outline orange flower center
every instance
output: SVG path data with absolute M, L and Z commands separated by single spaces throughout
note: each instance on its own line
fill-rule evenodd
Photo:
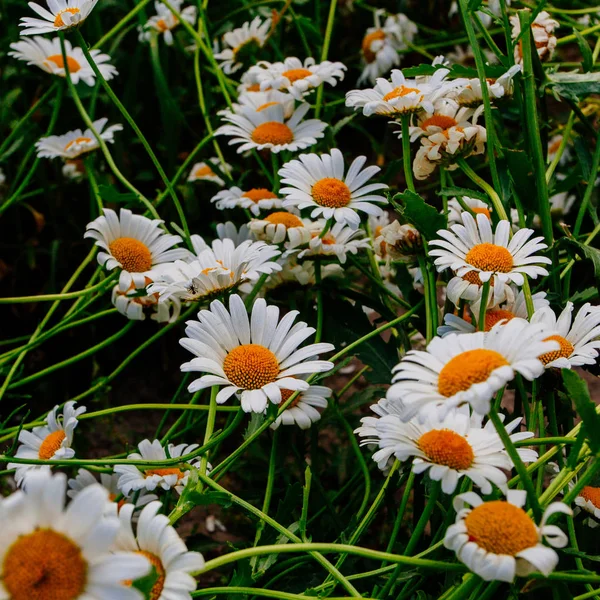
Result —
M 239 388 L 249 390 L 259 389 L 275 380 L 280 371 L 279 362 L 274 353 L 264 346 L 257 344 L 245 344 L 235 348 L 227 354 L 223 363 L 223 370 L 228 380 Z
M 561 348 L 558 350 L 545 353 L 538 357 L 539 359 L 545 366 L 551 362 L 560 358 L 569 358 L 574 351 L 574 347 L 572 343 L 560 335 L 552 335 L 544 339 L 544 341 L 557 341 Z
M 362 42 L 362 50 L 364 58 L 367 63 L 372 63 L 376 58 L 376 53 L 371 50 L 371 44 L 375 41 L 385 40 L 386 36 L 385 32 L 381 30 L 377 30 L 365 36 Z
M 481 348 L 463 352 L 449 360 L 440 372 L 438 380 L 438 392 L 445 397 L 451 397 L 459 392 L 468 390 L 472 385 L 486 381 L 494 370 L 509 364 L 503 356 L 495 351 Z
M 64 69 L 64 63 L 62 55 L 57 54 L 49 56 L 45 59 L 45 63 L 49 61 L 55 64 L 59 68 Z M 68 69 L 70 73 L 75 73 L 79 71 L 81 67 L 78 61 L 67 55 L 67 63 Z
M 50 460 L 61 447 L 66 435 L 64 431 L 58 430 L 47 435 L 40 446 L 38 454 L 40 460 Z
M 63 15 L 66 11 L 67 12 L 73 15 L 81 12 L 79 8 L 71 7 L 73 8 L 67 8 L 63 10 L 62 10 L 55 16 L 54 25 L 57 28 L 66 26 L 62 18 L 62 13 Z
M 446 130 L 457 125 L 459 123 L 453 118 L 448 116 L 440 115 L 433 115 L 433 116 L 423 121 L 421 125 L 422 129 L 426 129 L 429 127 L 438 127 L 442 129 L 442 130 Z
M 292 131 L 286 124 L 275 121 L 270 121 L 258 125 L 254 130 L 251 136 L 252 141 L 260 145 L 265 144 L 282 145 L 291 143 L 294 139 L 294 136 Z
M 292 395 L 295 391 L 293 390 L 282 389 L 281 392 L 282 400 L 282 404 L 286 402 Z M 298 395 L 291 403 L 286 409 L 290 409 L 296 406 L 297 406 L 300 401 L 302 393 L 299 393 Z
M 194 175 L 197 177 L 204 177 L 211 176 L 215 175 L 215 174 L 211 167 L 207 165 L 205 165 L 200 167 L 195 171 Z
M 456 470 L 466 470 L 472 465 L 474 458 L 474 454 L 471 445 L 464 437 L 453 431 L 448 429 L 442 429 L 438 430 L 431 430 L 422 435 L 417 442 L 419 448 L 431 462 L 449 467 Z
M 128 237 L 122 237 L 116 239 L 109 244 L 109 250 L 113 257 L 120 262 L 124 270 L 130 272 L 143 272 L 149 270 L 152 265 L 152 256 L 148 247 L 143 243 L 136 239 Z
M 493 309 L 487 311 L 485 317 L 485 332 L 490 331 L 494 325 L 503 320 L 511 320 L 516 316 L 511 312 L 504 309 Z
M 582 490 L 579 492 L 579 496 L 583 498 L 584 500 L 589 501 L 597 508 L 600 508 L 600 488 L 596 487 L 588 486 L 584 486 Z
M 474 213 L 479 214 L 484 214 L 487 218 L 491 220 L 491 214 L 489 209 L 485 207 L 477 207 L 471 209 Z
M 336 178 L 326 177 L 316 182 L 312 187 L 311 194 L 315 202 L 321 206 L 329 208 L 339 208 L 347 206 L 351 200 L 351 192 L 348 186 L 342 181 Z
M 79 137 L 67 144 L 64 149 L 65 152 L 69 150 L 73 145 L 85 144 L 93 142 L 92 141 L 92 139 L 88 137 Z
M 268 102 L 260 106 L 256 109 L 256 112 L 261 112 L 267 108 L 271 106 L 279 104 L 278 102 L 272 101 L 273 102 Z
M 297 216 L 287 212 L 282 211 L 273 213 L 265 217 L 265 220 L 273 224 L 283 224 L 287 228 L 304 227 L 303 222 Z
M 260 84 L 256 83 L 254 84 L 252 84 L 246 88 L 246 91 L 249 92 L 260 92 Z
M 312 74 L 310 70 L 303 68 L 294 69 L 288 70 L 282 73 L 282 76 L 287 78 L 291 84 L 298 80 L 306 78 Z
M 467 254 L 465 258 L 466 262 L 482 271 L 498 273 L 507 273 L 511 271 L 513 267 L 513 258 L 510 252 L 504 246 L 500 246 L 488 243 L 483 243 L 474 246 Z
M 383 97 L 383 100 L 387 102 L 396 98 L 403 97 L 413 92 L 417 93 L 421 93 L 419 89 L 404 86 L 400 86 L 395 88 L 390 92 Z
M 80 548 L 67 537 L 50 529 L 38 529 L 32 533 L 20 536 L 8 549 L 2 565 L 2 581 L 11 600 L 74 600 L 82 595 L 86 586 L 88 565 L 82 555 Z
M 242 196 L 251 200 L 252 202 L 257 203 L 261 200 L 272 199 L 276 199 L 278 196 L 271 191 L 265 188 L 253 188 L 241 194 Z
M 178 480 L 182 479 L 185 475 L 180 469 L 175 467 L 176 468 L 151 469 L 145 470 L 146 477 L 151 477 L 149 476 L 157 475 L 161 477 L 165 477 L 171 475 L 177 475 Z
M 143 555 L 152 565 L 156 571 L 157 579 L 152 588 L 149 595 L 149 600 L 158 600 L 161 596 L 164 586 L 166 575 L 162 562 L 157 556 L 149 552 L 141 550 L 136 553 Z
M 527 548 L 537 545 L 538 541 L 538 535 L 537 530 L 533 522 L 523 509 L 507 502 L 498 500 L 484 503 L 473 509 L 466 517 L 464 521 L 469 539 L 488 552 L 513 556 Z

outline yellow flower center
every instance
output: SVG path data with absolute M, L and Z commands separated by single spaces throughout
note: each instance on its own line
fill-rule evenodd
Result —
M 38 454 L 40 460 L 50 460 L 61 447 L 62 443 L 66 437 L 65 431 L 59 430 L 47 435 L 40 446 Z
M 282 389 L 281 392 L 282 400 L 282 404 L 286 402 L 292 395 L 295 391 L 293 390 Z M 297 406 L 300 401 L 302 393 L 299 393 L 298 395 L 291 403 L 286 409 L 290 409 L 296 406 Z
M 258 125 L 254 130 L 251 136 L 252 141 L 258 144 L 265 144 L 282 145 L 291 143 L 294 139 L 294 136 L 292 131 L 286 124 L 275 121 L 270 121 Z
M 261 112 L 267 108 L 271 106 L 279 104 L 278 102 L 272 101 L 273 102 L 268 102 L 264 104 L 263 104 L 256 109 L 256 112 Z
M 509 364 L 505 358 L 496 351 L 481 348 L 463 352 L 449 360 L 439 373 L 438 384 L 438 392 L 445 397 L 451 397 L 459 392 L 468 390 L 472 385 L 486 381 L 494 370 Z
M 505 501 L 498 500 L 484 503 L 473 509 L 467 516 L 464 521 L 470 541 L 475 543 L 488 552 L 513 556 L 527 548 L 537 545 L 538 541 L 538 534 L 534 523 L 524 510 Z
M 404 86 L 400 86 L 395 88 L 390 92 L 383 97 L 383 100 L 387 102 L 396 98 L 403 97 L 413 92 L 419 93 L 421 91 L 418 89 Z
M 560 335 L 552 335 L 544 339 L 544 341 L 557 341 L 561 348 L 558 350 L 545 353 L 538 357 L 539 359 L 545 366 L 551 362 L 560 358 L 569 358 L 574 351 L 574 347 L 572 343 Z
M 136 553 L 143 555 L 152 565 L 156 571 L 157 579 L 152 588 L 149 595 L 149 600 L 158 600 L 161 596 L 164 586 L 166 575 L 162 562 L 156 555 L 146 551 L 139 551 Z
M 282 211 L 273 213 L 265 217 L 265 220 L 273 224 L 283 224 L 287 228 L 304 227 L 304 225 L 300 218 L 292 214 L 287 212 Z
M 175 467 L 176 468 L 152 469 L 148 469 L 144 471 L 146 477 L 150 477 L 154 475 L 159 475 L 157 476 L 165 477 L 171 475 L 177 475 L 178 480 L 182 479 L 185 475 L 180 469 Z
M 113 257 L 120 262 L 124 270 L 130 272 L 141 272 L 148 271 L 152 265 L 152 256 L 148 247 L 143 243 L 136 239 L 128 237 L 122 237 L 116 239 L 109 244 L 109 250 Z
M 433 115 L 433 116 L 423 121 L 421 125 L 422 129 L 426 129 L 429 127 L 438 127 L 442 129 L 442 130 L 446 130 L 457 125 L 459 123 L 451 117 L 442 115 Z
M 250 199 L 252 202 L 257 203 L 261 200 L 276 199 L 278 196 L 271 191 L 265 188 L 252 188 L 242 194 L 242 197 Z
M 246 92 L 260 92 L 260 84 L 256 83 L 254 84 L 252 84 L 246 88 Z
M 207 165 L 205 165 L 200 167 L 195 171 L 194 175 L 197 177 L 204 177 L 211 176 L 215 175 L 215 174 L 211 167 Z
M 348 186 L 342 181 L 336 178 L 326 177 L 316 182 L 312 187 L 311 194 L 315 202 L 321 206 L 329 208 L 339 208 L 347 206 L 351 200 L 351 192 Z
M 65 536 L 50 529 L 40 529 L 29 534 L 20 536 L 8 549 L 2 565 L 2 582 L 11 600 L 74 600 L 82 595 L 86 586 L 88 566 L 78 546 Z
M 371 63 L 375 61 L 376 57 L 376 53 L 371 50 L 371 44 L 375 41 L 384 40 L 386 36 L 385 32 L 381 30 L 377 30 L 365 36 L 362 42 L 362 50 L 364 58 L 367 63 Z
M 67 8 L 63 10 L 62 10 L 55 16 L 54 25 L 57 28 L 66 26 L 62 18 L 62 13 L 63 15 L 66 11 L 67 12 L 73 15 L 81 12 L 79 8 L 71 7 L 73 8 Z
M 442 429 L 438 430 L 431 430 L 422 435 L 417 442 L 419 448 L 431 462 L 449 467 L 456 470 L 466 470 L 472 465 L 474 458 L 474 454 L 471 445 L 464 437 L 453 431 L 448 429 Z
M 306 78 L 312 74 L 310 70 L 303 68 L 294 69 L 288 70 L 282 73 L 282 76 L 287 78 L 291 84 L 298 80 Z
M 499 322 L 503 320 L 511 320 L 516 316 L 511 312 L 504 309 L 493 309 L 487 311 L 485 317 L 485 332 L 489 331 Z
M 498 273 L 507 273 L 511 271 L 513 267 L 513 258 L 510 252 L 504 246 L 500 246 L 488 243 L 482 243 L 474 246 L 467 254 L 465 258 L 466 262 L 482 271 Z
M 67 63 L 68 69 L 71 74 L 80 71 L 81 67 L 78 61 L 67 55 Z M 62 55 L 57 54 L 49 56 L 45 59 L 45 63 L 49 61 L 55 64 L 59 68 L 64 69 L 64 63 Z
M 589 501 L 597 508 L 600 508 L 600 488 L 596 487 L 588 486 L 584 486 L 582 490 L 579 492 L 579 496 L 583 498 L 584 500 Z
M 88 137 L 79 137 L 67 144 L 64 149 L 65 152 L 69 150 L 73 145 L 84 144 L 91 143 L 92 139 Z
M 279 362 L 274 353 L 266 347 L 256 344 L 246 344 L 237 347 L 227 354 L 223 363 L 223 370 L 228 380 L 239 388 L 249 390 L 259 389 L 275 380 L 280 371 Z
M 489 209 L 485 207 L 478 207 L 470 209 L 476 214 L 484 214 L 487 218 L 491 220 L 491 214 Z

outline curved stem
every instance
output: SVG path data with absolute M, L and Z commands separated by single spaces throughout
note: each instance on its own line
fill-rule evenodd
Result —
M 404 173 L 407 187 L 411 192 L 416 192 L 414 184 L 411 161 L 410 140 L 410 121 L 411 115 L 408 113 L 403 113 L 401 116 L 402 153 Z

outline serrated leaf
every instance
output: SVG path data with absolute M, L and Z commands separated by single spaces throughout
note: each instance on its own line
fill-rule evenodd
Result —
M 427 204 L 423 198 L 417 193 L 408 190 L 394 196 L 393 201 L 402 205 L 402 214 L 406 220 L 419 230 L 419 231 L 427 240 L 436 239 L 438 230 L 447 228 L 447 218 L 431 205 Z
M 453 197 L 457 196 L 474 198 L 479 199 L 486 202 L 489 202 L 489 197 L 484 193 L 480 191 L 455 186 L 451 186 L 437 192 L 438 196 L 444 196 Z
M 232 505 L 230 494 L 211 490 L 206 492 L 192 491 L 188 494 L 187 500 L 197 506 L 200 505 L 208 505 L 215 504 L 226 508 Z
M 600 72 L 582 73 L 549 73 L 547 76 L 553 91 L 560 96 L 576 101 L 581 100 L 590 95 L 600 93 Z
M 354 113 L 345 117 L 341 119 L 332 126 L 332 131 L 334 136 L 346 125 L 350 123 L 359 113 Z
M 243 438 L 246 439 L 255 433 L 258 429 L 265 419 L 265 415 L 263 414 L 252 412 L 246 431 L 244 433 Z
M 596 414 L 595 406 L 590 397 L 587 383 L 575 372 L 569 369 L 561 369 L 564 386 L 583 422 L 582 427 L 584 428 L 590 448 L 595 453 L 600 450 L 600 415 Z
M 591 71 L 594 63 L 592 52 L 589 44 L 586 40 L 576 28 L 573 28 L 573 33 L 577 39 L 577 43 L 582 54 L 582 63 L 583 71 L 587 72 Z
M 579 137 L 576 137 L 574 142 L 574 146 L 584 180 L 589 180 L 591 174 L 593 159 L 592 155 L 589 150 L 589 148 L 585 140 Z
M 125 193 L 120 193 L 114 186 L 110 185 L 101 184 L 99 187 L 99 193 L 104 203 L 128 203 L 137 201 L 137 196 L 133 193 L 129 192 Z
M 577 292 L 571 296 L 569 300 L 575 304 L 581 304 L 592 301 L 598 297 L 598 289 L 591 287 L 585 289 Z
M 587 259 L 591 260 L 594 271 L 594 278 L 600 287 L 600 251 L 594 248 L 587 246 L 573 238 L 562 238 L 558 243 L 558 245 L 566 246 L 569 249 L 575 254 L 580 256 L 583 259 Z

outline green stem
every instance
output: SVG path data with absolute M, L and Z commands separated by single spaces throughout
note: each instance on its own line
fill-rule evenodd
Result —
M 481 297 L 481 301 L 477 324 L 478 331 L 485 331 L 487 306 L 490 288 L 490 280 L 483 283 Z
M 146 5 L 151 1 L 149 0 L 140 0 L 140 2 L 136 4 L 135 8 L 133 9 L 124 17 L 113 27 L 99 40 L 90 48 L 95 49 L 99 48 L 103 45 L 117 33 L 139 12 L 144 9 Z
M 327 60 L 335 18 L 335 13 L 337 5 L 337 0 L 330 0 L 328 17 L 323 45 L 321 55 L 321 62 Z M 315 118 L 319 119 L 322 104 L 324 84 L 321 84 L 317 90 L 317 94 L 315 112 Z
M 318 259 L 314 261 L 317 305 L 317 324 L 314 343 L 320 343 L 323 329 L 323 321 L 324 317 L 322 284 L 321 269 L 321 263 Z
M 408 113 L 402 113 L 401 118 L 402 152 L 404 173 L 407 187 L 411 192 L 416 192 L 414 184 L 411 161 L 410 140 L 410 123 L 411 115 Z
M 206 426 L 203 443 L 206 446 L 210 441 L 214 431 L 216 415 L 217 413 L 217 404 L 216 399 L 219 389 L 218 385 L 211 388 L 210 403 Z M 202 474 L 206 474 L 208 461 L 208 451 L 202 455 L 200 467 L 200 471 Z
M 577 216 L 573 231 L 573 236 L 577 237 L 580 231 L 584 216 L 593 193 L 600 163 L 600 135 L 598 135 L 596 139 L 596 145 L 593 157 L 593 160 L 590 174 L 585 191 Z
M 504 220 L 510 220 L 507 214 L 503 204 L 493 187 L 491 186 L 474 171 L 466 162 L 464 158 L 459 158 L 455 161 L 459 166 L 465 175 L 481 188 L 489 196 L 495 211 L 499 219 Z

